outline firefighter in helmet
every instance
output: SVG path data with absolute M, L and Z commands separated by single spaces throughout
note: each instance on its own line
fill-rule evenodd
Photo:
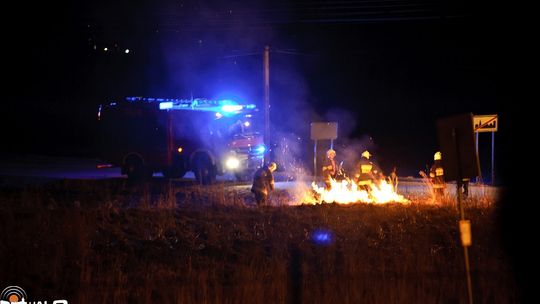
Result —
M 331 149 L 329 149 L 326 153 L 326 158 L 324 162 L 323 163 L 322 169 L 322 173 L 324 180 L 326 189 L 329 190 L 331 189 L 331 179 L 335 179 L 337 172 L 337 168 L 335 160 L 336 152 L 335 150 Z
M 251 192 L 254 193 L 256 201 L 258 207 L 264 206 L 268 204 L 268 196 L 274 189 L 274 178 L 272 173 L 277 169 L 277 164 L 274 162 L 272 162 L 267 165 L 260 168 L 255 172 L 252 185 Z
M 444 194 L 445 185 L 444 176 L 444 170 L 442 164 L 442 155 L 439 151 L 434 154 L 434 163 L 431 168 L 429 173 L 433 188 L 434 194 L 434 198 L 436 201 L 440 201 Z
M 359 188 L 367 191 L 371 189 L 372 181 L 375 177 L 376 172 L 377 168 L 369 159 L 371 156 L 370 152 L 366 150 L 361 154 L 361 158 L 357 165 L 356 170 L 355 177 L 355 181 L 359 187 Z

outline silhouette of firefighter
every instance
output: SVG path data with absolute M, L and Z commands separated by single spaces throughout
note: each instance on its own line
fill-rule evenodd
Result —
M 335 160 L 336 152 L 335 150 L 331 149 L 329 149 L 326 153 L 326 158 L 324 162 L 323 163 L 322 169 L 322 173 L 324 180 L 326 189 L 329 190 L 331 189 L 331 180 L 336 178 L 337 172 L 337 168 Z
M 380 173 L 376 165 L 375 165 L 369 160 L 371 156 L 370 152 L 366 150 L 361 154 L 361 158 L 356 167 L 355 179 L 356 185 L 357 183 L 359 189 L 363 190 L 370 191 L 374 180 L 377 178 Z
M 445 184 L 444 177 L 444 170 L 442 164 L 442 156 L 441 152 L 436 152 L 434 155 L 434 162 L 430 170 L 429 174 L 433 189 L 434 197 L 435 201 L 440 202 L 444 195 Z
M 253 180 L 253 184 L 251 190 L 254 194 L 257 205 L 258 207 L 268 205 L 268 197 L 270 193 L 274 190 L 274 180 L 273 173 L 277 168 L 277 164 L 274 162 L 272 162 L 267 165 L 260 168 L 255 172 Z

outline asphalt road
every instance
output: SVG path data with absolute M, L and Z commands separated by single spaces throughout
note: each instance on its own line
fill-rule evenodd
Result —
M 22 178 L 26 177 L 36 180 L 65 179 L 122 179 L 127 178 L 120 173 L 120 168 L 106 168 L 98 169 L 97 165 L 104 163 L 97 159 L 83 158 L 60 157 L 36 155 L 7 155 L 0 158 L 0 176 L 5 178 L 14 177 Z M 429 195 L 429 187 L 419 178 L 409 178 L 401 178 L 398 187 L 398 192 L 406 197 L 411 196 L 425 196 Z M 281 172 L 275 172 L 276 184 L 276 188 L 291 191 L 301 191 L 304 189 L 309 189 L 312 179 L 308 176 L 292 181 L 288 181 L 287 175 Z M 470 189 L 471 196 L 487 196 L 492 197 L 497 195 L 498 189 L 493 187 L 471 184 Z M 239 189 L 250 188 L 251 182 L 237 183 L 232 173 L 216 177 L 218 181 Z M 182 178 L 174 180 L 179 183 L 193 183 L 195 179 L 193 173 L 189 172 Z M 455 184 L 449 184 L 447 190 L 450 195 L 455 195 Z M 159 181 L 165 179 L 160 173 L 154 173 L 154 179 Z

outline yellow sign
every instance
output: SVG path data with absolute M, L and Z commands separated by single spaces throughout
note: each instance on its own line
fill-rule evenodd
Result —
M 477 132 L 496 132 L 498 128 L 498 118 L 497 114 L 492 114 L 494 115 L 474 115 L 473 117 L 473 121 L 474 131 Z

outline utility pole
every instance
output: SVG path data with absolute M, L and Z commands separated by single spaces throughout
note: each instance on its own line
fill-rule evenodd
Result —
M 270 47 L 265 45 L 263 62 L 264 72 L 264 143 L 266 147 L 265 157 L 264 162 L 268 163 L 270 159 L 269 156 L 269 152 L 271 148 L 270 143 L 270 111 L 269 88 L 269 55 Z

